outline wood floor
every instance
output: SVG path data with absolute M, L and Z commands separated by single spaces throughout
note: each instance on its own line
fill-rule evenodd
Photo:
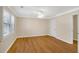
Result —
M 32 37 L 20 38 L 16 39 L 16 40 L 13 45 L 8 51 L 8 53 L 76 53 L 77 51 L 77 46 L 73 44 L 69 44 L 59 40 L 53 37 L 47 35 L 45 36 Z

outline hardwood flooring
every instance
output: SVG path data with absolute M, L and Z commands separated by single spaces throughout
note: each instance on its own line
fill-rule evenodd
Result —
M 77 51 L 77 46 L 73 44 L 69 44 L 55 38 L 47 35 L 45 36 L 31 37 L 20 38 L 16 39 L 16 40 L 12 46 L 8 51 L 8 53 L 76 53 Z

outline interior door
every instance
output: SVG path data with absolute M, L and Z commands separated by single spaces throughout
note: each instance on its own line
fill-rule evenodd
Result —
M 78 41 L 78 15 L 73 15 L 73 40 Z
M 79 15 L 78 18 L 78 34 L 77 32 L 78 36 L 78 42 L 79 40 Z
M 79 51 L 79 13 L 78 16 L 78 34 L 77 32 L 78 36 L 78 53 Z

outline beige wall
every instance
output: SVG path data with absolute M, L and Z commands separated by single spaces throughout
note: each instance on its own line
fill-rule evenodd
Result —
M 51 29 L 56 29 L 54 30 L 55 32 L 55 33 L 54 35 L 53 30 L 50 32 L 51 37 L 52 36 L 56 36 L 55 37 L 68 43 L 71 43 L 72 45 L 73 41 L 73 15 L 78 14 L 78 11 L 74 11 L 76 12 L 69 13 L 59 16 L 55 17 L 56 22 L 55 20 L 54 22 L 56 23 L 56 28 L 54 27 L 55 28 L 52 27 L 53 25 L 53 21 L 52 23 L 51 21 L 52 25 L 50 28 Z M 54 19 L 53 18 L 53 20 L 54 20 Z
M 73 27 L 73 23 L 72 16 L 69 14 L 65 14 L 67 15 L 60 16 L 56 18 L 56 27 L 57 37 L 62 40 L 66 42 L 70 43 L 74 42 L 72 41 L 73 37 L 73 31 L 72 33 Z
M 50 29 L 49 34 L 50 35 L 56 37 L 56 18 L 54 18 L 50 20 L 50 24 L 49 27 L 50 25 L 49 31 Z
M 47 35 L 49 32 L 49 20 L 48 19 L 44 19 L 32 18 L 17 18 L 16 23 L 16 27 L 17 37 L 25 37 L 36 36 Z

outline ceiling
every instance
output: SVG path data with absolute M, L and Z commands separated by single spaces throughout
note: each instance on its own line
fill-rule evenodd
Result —
M 12 8 L 19 17 L 29 17 L 36 18 L 34 17 L 39 18 L 50 18 L 58 14 L 71 10 L 77 8 L 79 8 L 79 6 L 13 6 L 9 8 Z

